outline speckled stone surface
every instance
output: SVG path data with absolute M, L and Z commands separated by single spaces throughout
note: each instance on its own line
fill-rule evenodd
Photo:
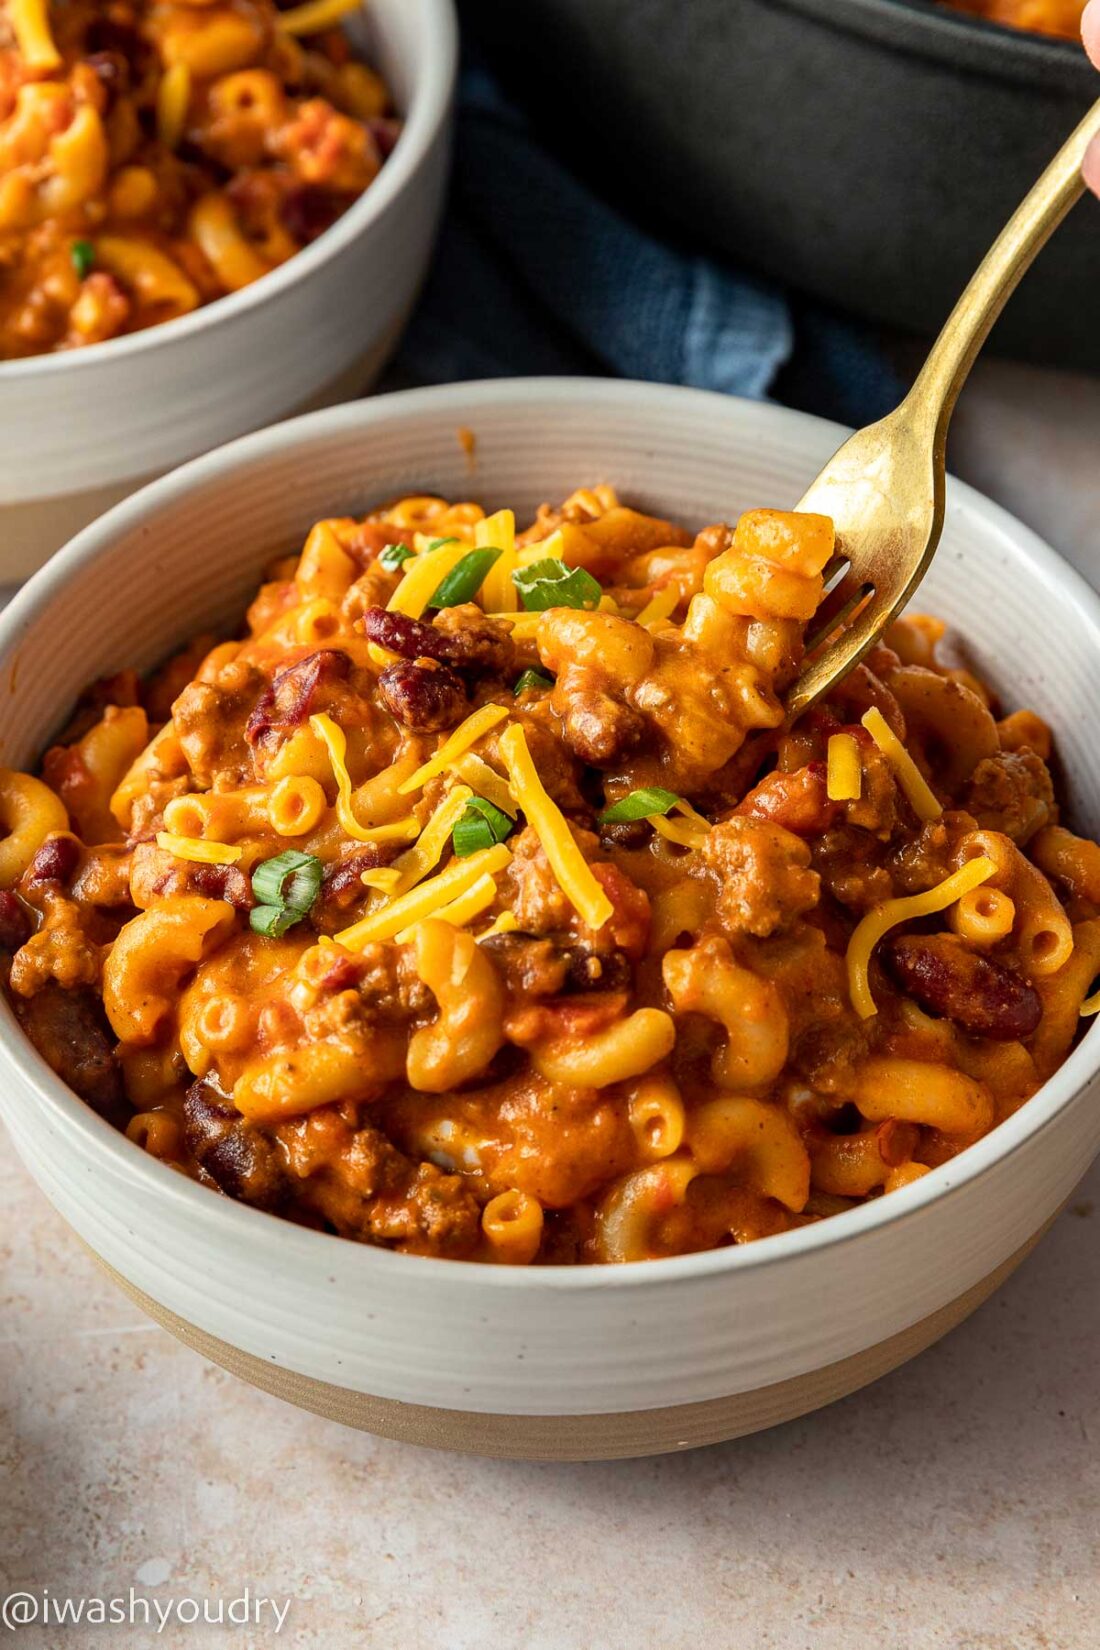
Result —
M 175 1343 L 116 1292 L 29 1181 L 0 1131 L 0 1596 L 20 1589 L 51 1594 L 223 1600 L 259 1594 L 290 1605 L 284 1629 L 194 1625 L 25 1628 L 9 1638 L 29 1650 L 211 1645 L 260 1650 L 283 1644 L 329 1650 L 887 1650 L 1095 1650 L 1100 1644 L 1100 1166 L 1091 1171 L 1067 1212 L 1014 1278 L 962 1328 L 902 1370 L 825 1412 L 748 1440 L 672 1458 L 602 1465 L 522 1465 L 436 1455 L 345 1431 L 245 1387 Z M 1100 565 L 1100 386 L 994 368 L 980 378 L 959 431 L 958 468 L 1019 512 L 1087 571 Z

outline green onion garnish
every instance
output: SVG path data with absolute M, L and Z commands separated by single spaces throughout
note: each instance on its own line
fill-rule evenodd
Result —
M 456 857 L 463 858 L 504 841 L 513 829 L 514 823 L 508 815 L 484 798 L 474 796 L 467 805 L 465 811 L 453 828 L 452 841 Z
M 90 240 L 80 239 L 73 242 L 70 247 L 70 256 L 72 264 L 79 278 L 83 281 L 91 271 L 95 263 L 96 255 L 95 246 Z
M 305 913 L 288 908 L 269 905 L 257 905 L 250 911 L 249 918 L 251 930 L 269 937 L 283 937 L 293 925 L 304 919 Z
M 428 608 L 449 608 L 472 601 L 480 588 L 489 570 L 502 553 L 499 548 L 484 548 L 467 552 L 442 580 L 426 604 Z
M 394 571 L 401 567 L 406 561 L 414 556 L 414 552 L 409 547 L 402 543 L 392 543 L 386 545 L 380 553 L 379 562 L 382 567 L 389 571 Z
M 457 543 L 461 541 L 455 536 L 435 538 L 427 543 L 424 554 L 430 553 L 448 544 Z
M 537 670 L 529 668 L 524 670 L 516 682 L 513 690 L 514 696 L 518 697 L 529 691 L 545 691 L 553 688 L 555 684 L 552 678 Z
M 252 890 L 261 907 L 266 906 L 293 913 L 292 922 L 307 915 L 320 889 L 323 872 L 322 862 L 313 855 L 297 850 L 288 850 L 258 865 L 252 876 Z M 271 931 L 261 928 L 260 932 Z
M 632 822 L 644 819 L 654 814 L 665 815 L 681 800 L 676 794 L 661 788 L 654 787 L 635 790 L 602 812 L 598 817 L 599 824 L 608 824 Z
M 511 576 L 527 611 L 542 611 L 555 607 L 567 607 L 580 609 L 597 607 L 603 593 L 598 581 L 584 569 L 567 567 L 559 560 L 547 558 L 515 570 Z

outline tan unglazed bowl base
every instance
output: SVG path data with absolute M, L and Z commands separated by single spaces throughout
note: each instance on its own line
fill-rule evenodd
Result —
M 209 1334 L 158 1304 L 97 1256 L 100 1265 L 129 1298 L 162 1327 L 199 1354 L 256 1387 L 329 1420 L 405 1443 L 496 1458 L 556 1461 L 582 1461 L 637 1457 L 693 1448 L 742 1437 L 808 1414 L 858 1390 L 907 1362 L 964 1321 L 1009 1277 L 1047 1231 L 1050 1221 L 1014 1255 L 960 1297 L 909 1328 L 857 1354 L 823 1368 L 752 1392 L 685 1405 L 610 1414 L 545 1415 L 489 1414 L 433 1408 L 365 1394 L 276 1367 Z

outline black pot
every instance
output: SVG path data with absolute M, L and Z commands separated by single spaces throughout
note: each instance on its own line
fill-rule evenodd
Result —
M 1003 223 L 1100 91 L 1100 79 L 1078 46 L 984 23 L 923 0 L 521 0 L 466 0 L 466 21 L 519 97 L 606 186 L 742 263 L 863 317 L 926 334 L 934 332 Z M 1100 204 L 1079 205 L 1037 262 L 996 328 L 992 347 L 1025 359 L 1100 369 Z

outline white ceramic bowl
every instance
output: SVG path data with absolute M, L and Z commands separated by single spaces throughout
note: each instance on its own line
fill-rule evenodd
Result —
M 639 1453 L 732 1435 L 812 1407 L 877 1375 L 940 1334 L 989 1292 L 1062 1205 L 1100 1145 L 1100 1033 L 1093 1029 L 1043 1091 L 983 1141 L 911 1187 L 827 1221 L 739 1248 L 621 1267 L 516 1270 L 401 1256 L 299 1228 L 194 1185 L 134 1147 L 73 1097 L 23 1039 L 5 1005 L 0 1015 L 0 1106 L 21 1156 L 62 1215 L 149 1309 L 208 1354 L 295 1401 L 385 1433 L 488 1452 L 558 1456 Z M 0 620 L 0 681 L 6 690 L 0 761 L 32 763 L 86 680 L 133 662 L 148 667 L 191 633 L 238 616 L 268 558 L 299 543 L 315 517 L 354 511 L 401 491 L 429 489 L 526 511 L 585 482 L 610 481 L 638 505 L 701 525 L 754 504 L 789 505 L 842 437 L 839 428 L 780 409 L 665 387 L 594 381 L 500 381 L 399 394 L 312 415 L 244 439 L 161 480 L 87 530 L 31 582 Z M 1100 761 L 1093 710 L 1100 692 L 1100 602 L 1071 570 L 1014 519 L 964 486 L 951 487 L 943 545 L 920 599 L 966 631 L 977 667 L 1001 686 L 1009 704 L 1030 704 L 1053 722 L 1077 821 L 1100 827 Z M 455 432 L 462 425 L 478 438 L 473 473 Z
M 447 170 L 458 37 L 452 0 L 373 0 L 348 29 L 390 86 L 406 127 L 375 182 L 326 234 L 263 280 L 175 321 L 77 351 L 0 363 L 0 584 L 24 577 L 95 516 L 158 474 L 231 438 L 295 413 L 356 394 L 370 384 L 395 346 L 424 278 L 439 219 Z

